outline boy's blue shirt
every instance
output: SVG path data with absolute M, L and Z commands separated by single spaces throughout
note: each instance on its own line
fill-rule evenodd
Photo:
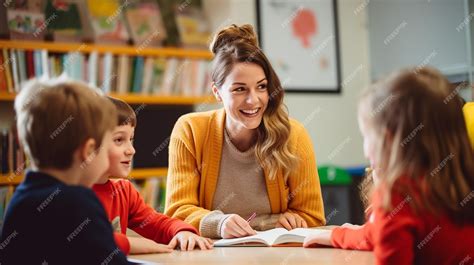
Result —
M 79 186 L 70 186 L 44 173 L 31 171 L 26 174 L 25 180 L 17 188 L 7 209 L 0 238 L 0 264 L 128 264 L 125 255 L 119 250 L 114 241 L 112 228 L 101 204 L 91 189 Z

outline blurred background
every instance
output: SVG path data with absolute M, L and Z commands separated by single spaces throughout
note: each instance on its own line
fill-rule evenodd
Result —
M 326 215 L 329 224 L 341 224 L 345 222 L 362 223 L 364 218 L 358 187 L 368 161 L 363 157 L 362 142 L 357 123 L 357 104 L 359 95 L 364 88 L 392 71 L 407 67 L 434 66 L 446 75 L 452 84 L 452 96 L 472 102 L 473 57 L 473 36 L 474 0 L 305 0 L 284 1 L 260 0 L 230 0 L 136 1 L 106 0 L 100 1 L 6 0 L 0 4 L 0 117 L 1 142 L 0 212 L 1 217 L 15 187 L 21 182 L 28 163 L 18 143 L 14 123 L 13 101 L 22 83 L 30 78 L 53 77 L 65 74 L 69 77 L 90 83 L 106 93 L 124 100 L 134 107 L 138 120 L 135 141 L 137 152 L 134 161 L 134 169 L 130 177 L 150 205 L 162 212 L 166 187 L 169 136 L 177 118 L 186 113 L 220 108 L 211 95 L 208 70 L 212 55 L 207 48 L 215 32 L 230 24 L 251 23 L 258 32 L 262 48 L 274 66 L 286 91 L 285 100 L 290 116 L 302 122 L 312 138 L 323 191 Z

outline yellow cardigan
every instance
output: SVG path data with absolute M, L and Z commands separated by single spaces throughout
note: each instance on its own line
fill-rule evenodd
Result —
M 464 115 L 466 122 L 467 129 L 470 140 L 473 147 L 474 149 L 474 102 L 469 102 L 465 104 L 463 108 Z
M 225 109 L 211 111 L 187 114 L 179 118 L 171 134 L 169 149 L 169 166 L 168 170 L 165 215 L 180 219 L 199 229 L 200 220 L 211 211 L 219 172 L 225 122 Z M 312 143 L 308 134 L 303 126 L 295 120 L 291 120 L 290 149 L 300 160 L 297 168 L 288 178 L 285 182 L 281 171 L 274 180 L 269 180 L 266 176 L 266 184 L 272 213 L 282 213 L 288 211 L 300 215 L 310 227 L 325 225 L 325 220 L 319 178 L 316 166 L 316 161 Z M 264 175 L 268 176 L 267 172 L 264 168 Z

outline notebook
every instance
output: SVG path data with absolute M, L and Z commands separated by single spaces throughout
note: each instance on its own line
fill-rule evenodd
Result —
M 214 242 L 214 247 L 224 247 L 249 246 L 302 246 L 303 243 L 306 236 L 323 232 L 326 229 L 308 228 L 297 228 L 289 231 L 284 228 L 275 228 L 267 231 L 259 232 L 258 231 L 256 235 L 239 238 L 229 239 L 222 239 Z

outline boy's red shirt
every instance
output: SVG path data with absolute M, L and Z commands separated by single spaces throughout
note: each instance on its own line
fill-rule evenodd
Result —
M 130 250 L 130 245 L 126 235 L 126 229 L 128 228 L 136 232 L 146 238 L 153 240 L 158 243 L 164 244 L 168 244 L 173 237 L 180 231 L 189 231 L 198 234 L 198 231 L 192 226 L 178 219 L 172 218 L 156 211 L 152 208 L 145 204 L 141 196 L 131 183 L 127 180 L 110 180 L 103 184 L 97 184 L 93 186 L 93 190 L 103 205 L 107 215 L 113 226 L 115 240 L 118 246 L 124 253 L 129 254 Z

